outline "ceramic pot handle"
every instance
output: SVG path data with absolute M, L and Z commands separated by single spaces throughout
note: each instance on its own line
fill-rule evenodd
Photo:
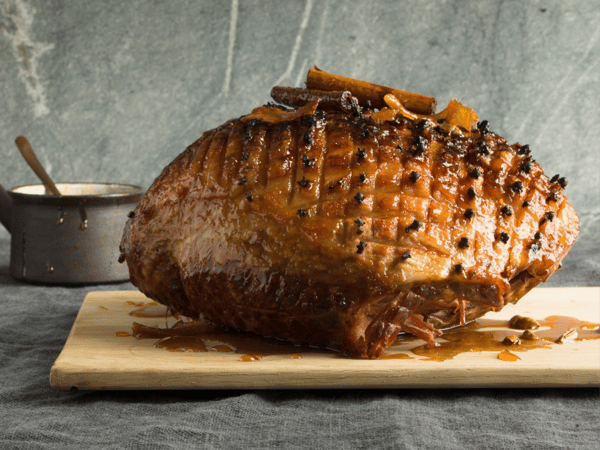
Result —
M 12 210 L 12 200 L 5 189 L 0 184 L 0 221 L 9 232 L 11 231 L 10 226 L 11 222 Z

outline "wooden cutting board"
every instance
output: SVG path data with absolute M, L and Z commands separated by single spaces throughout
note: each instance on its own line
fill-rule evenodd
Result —
M 547 347 L 520 352 L 516 346 L 506 346 L 506 350 L 520 359 L 513 361 L 499 359 L 500 350 L 484 351 L 467 351 L 442 361 L 432 360 L 432 356 L 419 356 L 410 350 L 421 345 L 422 341 L 400 338 L 383 356 L 390 359 L 362 360 L 345 358 L 336 353 L 274 343 L 278 349 L 260 357 L 260 351 L 237 348 L 226 335 L 198 342 L 194 345 L 185 344 L 177 351 L 157 347 L 158 338 L 137 339 L 130 335 L 133 321 L 150 326 L 165 326 L 176 320 L 172 318 L 133 317 L 130 313 L 151 301 L 138 292 L 116 291 L 112 292 L 92 292 L 86 296 L 66 343 L 50 372 L 50 386 L 61 389 L 211 389 L 399 388 L 500 387 L 600 387 L 600 339 L 568 340 L 561 344 L 545 341 Z M 600 323 L 600 287 L 583 288 L 535 288 L 515 305 L 508 305 L 501 312 L 488 314 L 483 320 L 506 321 L 517 314 L 541 320 L 551 316 L 567 316 L 596 324 Z M 595 337 L 600 331 L 589 327 L 587 333 Z

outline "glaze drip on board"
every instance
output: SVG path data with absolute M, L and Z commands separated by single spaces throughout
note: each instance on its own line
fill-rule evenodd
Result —
M 521 359 L 512 352 L 524 352 L 535 349 L 549 349 L 553 346 L 574 341 L 600 338 L 600 324 L 583 321 L 573 317 L 554 315 L 538 321 L 540 327 L 526 334 L 523 329 L 510 328 L 510 321 L 480 318 L 464 326 L 445 331 L 443 337 L 436 340 L 437 346 L 431 346 L 410 335 L 401 335 L 396 339 L 397 343 L 415 342 L 410 350 L 411 355 L 405 352 L 394 352 L 394 344 L 380 356 L 380 360 L 401 359 L 413 359 L 420 356 L 422 360 L 441 362 L 469 352 L 498 352 L 498 359 L 514 362 Z M 325 353 L 335 357 L 344 356 L 340 353 L 330 350 L 290 344 L 284 341 L 262 337 L 252 333 L 235 330 L 228 330 L 200 321 L 183 321 L 179 320 L 161 327 L 147 326 L 134 321 L 131 332 L 119 332 L 115 335 L 121 337 L 133 336 L 137 339 L 156 339 L 155 346 L 173 352 L 212 352 L 240 354 L 239 362 L 257 361 L 266 356 L 289 355 L 292 360 L 302 358 L 298 351 L 305 353 Z M 154 302 L 148 303 L 130 303 L 128 304 L 140 307 L 129 314 L 141 318 L 169 317 L 165 307 Z

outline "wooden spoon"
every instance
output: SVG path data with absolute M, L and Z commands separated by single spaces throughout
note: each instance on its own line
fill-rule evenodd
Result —
M 57 196 L 61 196 L 60 192 L 39 161 L 34 152 L 28 139 L 23 136 L 16 137 L 15 143 L 26 161 L 38 177 L 42 182 L 46 189 L 48 191 Z

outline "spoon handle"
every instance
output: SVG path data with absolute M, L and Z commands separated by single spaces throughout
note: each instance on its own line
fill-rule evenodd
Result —
M 42 182 L 46 189 L 50 191 L 53 195 L 60 196 L 61 194 L 37 158 L 27 138 L 23 136 L 16 137 L 15 143 L 26 161 Z

